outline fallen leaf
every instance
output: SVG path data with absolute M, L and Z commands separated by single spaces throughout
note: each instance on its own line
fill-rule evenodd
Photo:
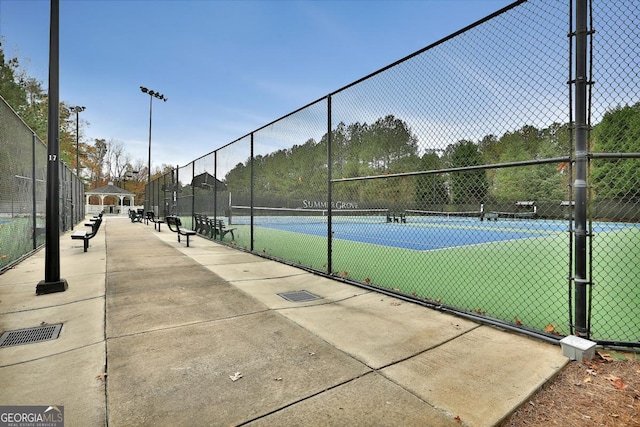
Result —
M 440 304 L 441 303 L 441 299 L 439 297 L 437 300 L 436 298 L 436 303 Z
M 623 391 L 627 389 L 627 386 L 622 379 L 622 378 L 612 375 L 608 375 L 604 377 L 604 379 L 609 380 L 616 389 Z
M 593 361 L 584 361 L 585 365 L 589 367 L 591 369 L 597 372 L 600 372 L 601 370 L 601 369 L 596 361 L 595 360 Z
M 597 372 L 593 369 L 588 369 L 586 370 L 587 374 L 594 376 L 598 375 L 597 374 Z
M 607 353 L 603 353 L 598 351 L 597 353 L 600 358 L 606 362 L 613 362 L 616 360 Z
M 586 377 L 583 381 L 585 383 L 591 383 L 592 381 L 591 377 L 590 376 Z
M 340 277 L 344 278 L 348 276 L 348 272 L 347 271 L 343 271 L 340 273 Z
M 455 416 L 457 417 L 454 417 L 454 420 L 459 423 L 463 422 L 462 421 L 460 417 L 459 416 Z
M 236 372 L 235 374 L 229 376 L 231 380 L 235 382 L 236 381 L 242 378 L 243 376 L 240 372 Z
M 551 324 L 549 324 L 544 328 L 544 332 L 546 332 L 550 333 L 554 335 L 560 335 L 556 330 L 556 329 L 555 325 Z
M 369 284 L 371 283 L 371 279 L 367 278 L 365 278 L 364 281 L 364 283 Z
M 622 379 L 619 379 L 614 381 L 613 380 L 613 384 L 618 390 L 622 390 L 623 391 L 627 389 L 627 385 L 625 384 L 624 383 Z
M 474 310 L 475 313 L 482 315 L 486 313 L 486 312 L 481 309 L 477 308 L 479 309 Z
M 107 373 L 103 373 L 97 376 L 96 377 L 97 380 L 105 381 L 107 376 Z
M 521 326 L 522 326 L 522 324 L 521 320 L 517 317 L 515 317 L 514 321 L 516 325 Z

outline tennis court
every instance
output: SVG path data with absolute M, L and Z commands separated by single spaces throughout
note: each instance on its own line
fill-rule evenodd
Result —
M 447 213 L 437 214 L 432 212 L 428 215 L 408 215 L 403 217 L 406 222 L 392 222 L 387 210 L 374 209 L 364 210 L 335 211 L 332 215 L 332 238 L 337 239 L 396 248 L 422 251 L 435 250 L 525 239 L 548 238 L 568 233 L 568 221 L 499 218 L 499 220 L 481 220 L 480 212 L 469 212 L 469 216 Z M 326 210 L 299 210 L 282 208 L 277 211 L 278 215 L 273 215 L 274 208 L 254 208 L 258 215 L 254 215 L 254 226 L 270 229 L 326 237 L 328 218 Z M 595 223 L 594 232 L 613 231 L 634 226 L 625 224 L 606 223 L 606 229 Z M 233 215 L 233 225 L 250 224 L 250 217 L 246 215 Z
M 569 221 L 558 220 L 499 218 L 496 222 L 455 215 L 406 216 L 406 222 L 388 222 L 387 214 L 347 213 L 335 212 L 332 216 L 332 240 L 331 263 L 334 275 L 398 292 L 428 301 L 541 330 L 553 325 L 553 333 L 570 334 L 566 320 L 571 302 L 568 280 L 570 267 L 567 255 L 570 245 Z M 610 242 L 622 239 L 634 243 L 625 249 L 597 252 L 593 259 L 594 293 L 602 301 L 617 298 L 616 315 L 632 319 L 640 306 L 640 297 L 635 290 L 640 288 L 640 227 L 636 224 L 605 222 L 593 222 L 594 245 L 611 246 Z M 254 219 L 254 251 L 326 273 L 327 265 L 327 215 L 280 211 L 276 216 L 256 209 Z M 640 325 L 620 324 L 612 321 L 612 312 L 593 306 L 592 327 L 595 333 L 625 341 L 636 341 L 640 336 Z M 232 220 L 237 229 L 236 242 L 240 247 L 250 248 L 250 216 L 235 215 Z M 629 269 L 634 267 L 638 274 L 629 276 Z M 545 301 L 533 307 L 530 300 Z

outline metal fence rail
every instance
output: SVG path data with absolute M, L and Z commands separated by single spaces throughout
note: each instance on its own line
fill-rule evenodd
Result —
M 188 223 L 195 213 L 226 220 L 237 229 L 234 243 L 238 248 L 433 307 L 552 340 L 574 333 L 604 343 L 639 346 L 640 326 L 633 320 L 640 307 L 640 158 L 640 86 L 636 72 L 640 55 L 640 1 L 625 2 L 614 9 L 598 1 L 522 1 L 263 127 L 148 184 L 149 209 L 157 210 L 163 197 L 163 214 L 180 214 Z
M 0 96 L 0 272 L 31 253 L 45 244 L 46 217 L 45 216 L 47 147 Z M 68 230 L 84 218 L 84 187 L 73 171 L 61 162 L 59 170 L 60 178 L 60 206 L 59 229 L 63 232 Z

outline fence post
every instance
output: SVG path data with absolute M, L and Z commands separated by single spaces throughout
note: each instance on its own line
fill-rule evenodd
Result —
M 191 197 L 192 202 L 191 205 L 191 215 L 190 215 L 192 222 L 191 221 L 192 226 L 192 229 L 195 229 L 195 197 L 196 195 L 195 190 L 195 186 L 193 185 L 195 174 L 195 161 L 192 161 L 192 171 L 191 178 L 192 176 L 191 187 L 192 192 Z
M 176 165 L 175 172 L 175 186 L 173 187 L 172 198 L 173 211 L 173 215 L 180 216 L 179 203 L 180 194 L 179 181 L 179 165 Z
M 36 175 L 36 134 L 32 131 L 32 229 L 33 249 L 35 250 L 37 247 L 37 235 L 38 237 L 37 228 L 37 202 L 36 198 L 37 194 L 36 189 L 37 182 Z
M 218 180 L 217 167 L 217 149 L 213 153 L 214 158 L 213 161 L 214 180 L 213 185 L 213 208 L 214 224 L 217 220 L 217 211 L 218 213 L 217 197 L 218 189 L 217 184 Z M 214 241 L 215 239 L 215 230 L 214 232 Z
M 330 94 L 327 97 L 327 274 L 331 274 L 332 270 L 332 202 L 332 142 L 332 121 L 331 119 L 332 113 L 331 109 L 332 105 L 331 103 L 332 99 Z
M 587 275 L 587 180 L 588 158 L 587 97 L 587 0 L 576 0 L 575 15 L 576 28 L 575 37 L 575 128 L 575 180 L 574 184 L 575 198 L 575 252 L 574 267 L 575 303 L 575 331 L 577 336 L 589 337 L 587 313 L 587 291 L 590 281 Z
M 254 250 L 254 193 L 254 134 L 252 131 L 250 141 L 250 204 L 250 251 L 253 252 Z

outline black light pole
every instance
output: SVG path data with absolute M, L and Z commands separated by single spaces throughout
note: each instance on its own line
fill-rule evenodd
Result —
M 147 183 L 150 183 L 151 173 L 151 148 L 152 114 L 152 102 L 154 97 L 163 101 L 166 102 L 168 99 L 158 92 L 150 90 L 145 87 L 140 86 L 141 91 L 150 95 L 149 120 L 149 136 L 148 159 L 148 179 Z
M 60 181 L 59 176 L 59 81 L 59 0 L 51 0 L 50 15 L 49 73 L 48 118 L 47 171 L 46 194 L 46 215 L 45 274 L 45 279 L 39 282 L 36 288 L 37 295 L 67 291 L 68 286 L 67 280 L 60 278 L 59 217 L 59 199 L 60 195 L 59 188 Z

